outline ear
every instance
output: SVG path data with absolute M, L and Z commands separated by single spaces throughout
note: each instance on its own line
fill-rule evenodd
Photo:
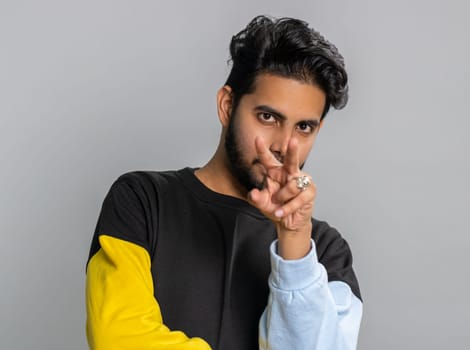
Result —
M 231 86 L 226 85 L 218 90 L 217 95 L 217 106 L 218 116 L 221 123 L 224 128 L 227 128 L 229 124 L 232 108 L 233 96 Z

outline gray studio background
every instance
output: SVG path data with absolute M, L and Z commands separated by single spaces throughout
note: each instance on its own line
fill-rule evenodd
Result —
M 302 17 L 336 44 L 345 57 L 350 75 L 351 100 L 346 109 L 328 116 L 307 167 L 317 182 L 319 193 L 315 214 L 338 228 L 351 244 L 365 304 L 359 350 L 433 349 L 470 349 L 468 257 L 470 246 L 468 216 L 470 192 L 468 86 L 470 75 L 468 4 L 464 1 L 267 1 L 0 1 L 0 349 L 85 349 L 84 279 L 88 250 L 101 203 L 111 183 L 123 172 L 138 169 L 168 169 L 202 165 L 213 154 L 220 130 L 215 108 L 215 92 L 226 79 L 229 39 L 258 13 Z

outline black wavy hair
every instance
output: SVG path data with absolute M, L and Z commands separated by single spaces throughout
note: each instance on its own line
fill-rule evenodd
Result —
M 317 85 L 326 95 L 326 102 L 321 118 L 325 117 L 332 105 L 336 109 L 344 108 L 348 100 L 348 79 L 343 58 L 335 46 L 326 40 L 320 33 L 309 27 L 307 22 L 292 18 L 281 18 L 277 19 L 264 16 L 257 16 L 241 31 L 231 38 L 230 49 L 232 68 L 225 84 L 232 88 L 233 98 L 232 110 L 235 111 L 242 96 L 253 92 L 255 80 L 259 74 L 268 73 Z

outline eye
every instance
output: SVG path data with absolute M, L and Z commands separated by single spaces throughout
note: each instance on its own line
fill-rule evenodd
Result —
M 315 126 L 310 124 L 311 123 L 305 122 L 300 122 L 297 126 L 298 130 L 303 133 L 309 134 L 314 132 L 315 128 Z
M 257 116 L 259 120 L 265 123 L 273 123 L 277 121 L 276 117 L 272 114 L 267 112 L 260 112 L 262 113 L 258 113 Z

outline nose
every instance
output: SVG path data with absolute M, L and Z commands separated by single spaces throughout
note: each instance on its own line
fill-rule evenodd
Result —
M 280 154 L 282 153 L 278 151 L 275 151 L 271 150 L 271 152 L 280 163 L 283 163 L 284 161 L 284 154 Z
M 279 162 L 283 163 L 289 141 L 291 137 L 292 136 L 290 131 L 286 129 L 287 130 L 281 130 L 276 134 L 270 147 L 271 152 Z

